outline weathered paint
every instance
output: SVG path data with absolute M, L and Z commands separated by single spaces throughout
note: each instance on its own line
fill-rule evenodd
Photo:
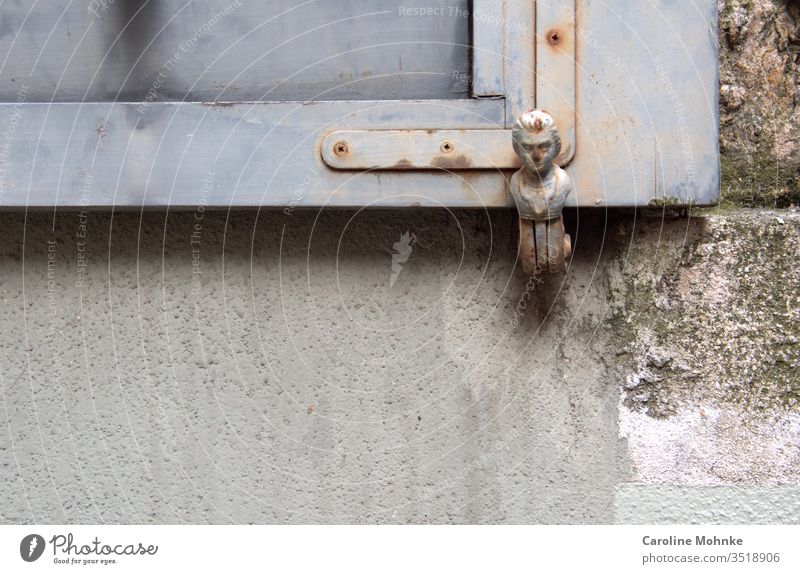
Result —
M 506 113 L 506 127 L 510 128 L 518 116 L 535 106 L 535 95 L 536 83 L 534 78 L 536 73 L 535 52 L 535 18 L 536 4 L 535 0 L 527 1 L 518 1 L 508 0 L 505 4 L 506 23 L 505 21 L 504 72 L 506 90 L 505 94 L 507 102 Z
M 387 206 L 459 204 L 469 207 L 484 200 L 493 205 L 504 204 L 503 176 L 493 172 L 473 182 L 467 194 L 462 188 L 463 179 L 446 172 L 432 174 L 356 174 L 331 170 L 322 161 L 319 144 L 325 132 L 334 127 L 363 129 L 369 127 L 402 128 L 420 119 L 433 129 L 462 125 L 478 128 L 492 128 L 503 123 L 503 100 L 456 100 L 448 101 L 388 102 L 261 103 L 220 106 L 172 103 L 146 107 L 141 113 L 137 104 L 26 104 L 14 141 L 8 149 L 0 205 L 8 207 L 57 205 L 69 207 L 104 206 L 129 207 L 154 206 L 192 206 L 202 202 L 209 206 L 268 206 L 357 205 L 372 202 Z M 13 104 L 0 105 L 0 116 L 15 114 Z M 214 175 L 214 187 L 203 191 L 203 182 L 210 172 Z
M 572 117 L 566 105 L 570 73 L 562 35 L 544 34 L 545 48 L 553 53 L 541 60 L 545 79 L 551 62 L 559 65 L 554 78 L 568 87 L 537 93 L 534 59 L 535 27 L 549 25 L 540 3 L 540 18 L 534 19 L 534 2 L 505 3 L 503 82 L 506 97 L 468 99 L 469 77 L 461 99 L 327 102 L 231 103 L 233 93 L 223 90 L 208 98 L 209 105 L 165 103 L 144 99 L 138 102 L 32 104 L 41 94 L 41 86 L 5 95 L 7 103 L 0 105 L 0 126 L 13 133 L 3 151 L 3 177 L 0 181 L 0 206 L 189 206 L 202 200 L 216 206 L 423 205 L 478 207 L 509 207 L 513 204 L 505 189 L 509 173 L 499 173 L 497 168 L 467 171 L 474 163 L 468 154 L 453 162 L 435 156 L 430 163 L 454 171 L 404 169 L 402 173 L 341 173 L 326 166 L 321 157 L 320 140 L 333 130 L 402 129 L 507 130 L 518 114 L 540 101 L 547 107 L 564 103 L 563 117 Z M 575 0 L 575 156 L 567 169 L 577 189 L 566 206 L 709 205 L 719 198 L 716 17 L 715 1 L 696 2 L 691 9 L 670 0 L 596 2 Z M 218 182 L 206 198 L 197 189 L 208 170 L 214 168 Z M 490 158 L 508 153 L 489 140 L 479 151 Z M 569 11 L 560 11 L 562 20 L 549 29 L 569 29 Z M 482 79 L 497 73 L 496 60 L 481 72 Z M 395 166 L 417 165 L 407 157 L 398 157 Z M 496 48 L 497 33 L 481 36 Z M 195 15 L 194 25 L 203 25 L 202 11 Z
M 567 165 L 574 157 L 576 146 L 575 116 L 576 112 L 576 68 L 577 62 L 575 36 L 575 0 L 557 0 L 537 3 L 536 15 L 536 107 L 547 111 L 557 120 L 562 140 L 562 150 L 556 161 L 561 166 Z
M 473 0 L 473 39 L 471 93 L 473 97 L 481 97 L 504 96 L 506 91 L 504 67 L 505 23 L 505 8 L 506 0 Z
M 209 100 L 254 101 L 451 98 L 468 98 L 468 85 L 459 76 L 469 74 L 469 18 L 463 15 L 469 8 L 469 0 L 380 2 L 367 0 L 206 0 L 197 3 L 183 0 L 119 0 L 115 2 L 50 0 L 43 2 L 3 2 L 0 8 L 0 101 L 14 101 L 21 83 L 27 86 L 29 100 L 42 102 L 99 101 L 204 101 Z M 426 9 L 441 7 L 445 11 L 427 15 Z

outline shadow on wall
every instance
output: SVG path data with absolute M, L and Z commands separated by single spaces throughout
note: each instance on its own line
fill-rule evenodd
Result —
M 462 299 L 476 296 L 491 282 L 494 294 L 481 304 L 508 308 L 506 297 L 516 298 L 532 285 L 516 264 L 516 216 L 513 211 L 441 210 L 295 210 L 289 215 L 281 211 L 209 211 L 202 209 L 196 212 L 148 213 L 58 213 L 2 214 L 3 254 L 21 264 L 26 256 L 31 264 L 46 256 L 52 262 L 61 294 L 76 292 L 87 286 L 115 285 L 115 275 L 128 276 L 135 269 L 148 274 L 150 265 L 161 270 L 159 282 L 190 293 L 200 306 L 203 294 L 223 289 L 225 281 L 249 279 L 254 297 L 258 290 L 254 274 L 286 271 L 286 281 L 299 282 L 285 296 L 297 297 L 300 284 L 313 300 L 315 290 L 324 300 L 338 299 L 339 306 L 364 308 L 372 304 L 376 321 L 383 312 L 374 305 L 398 301 L 408 295 L 421 302 L 433 294 L 439 303 L 443 296 Z M 589 272 L 596 282 L 604 279 L 604 262 L 624 251 L 631 238 L 633 214 L 595 210 L 568 210 L 564 217 L 575 248 L 569 276 L 547 275 L 535 279 L 537 293 L 523 319 L 530 319 L 531 312 L 541 320 L 561 304 L 573 274 Z M 665 219 L 665 224 L 694 234 L 701 221 Z M 138 288 L 151 288 L 141 276 Z

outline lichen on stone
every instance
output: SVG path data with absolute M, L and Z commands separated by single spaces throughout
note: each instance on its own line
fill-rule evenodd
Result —
M 792 0 L 718 0 L 720 56 L 720 141 L 722 176 L 722 201 L 743 206 L 785 207 L 800 204 L 800 88 L 797 83 L 800 72 L 800 3 Z
M 610 331 L 618 352 L 624 405 L 657 418 L 672 417 L 681 407 L 712 403 L 736 406 L 750 415 L 778 410 L 800 410 L 800 226 L 800 211 L 771 212 L 741 210 L 723 215 L 689 219 L 686 226 L 662 225 L 656 219 L 637 223 L 632 232 L 635 239 L 630 252 L 625 254 L 626 266 L 617 272 L 622 276 L 610 286 L 621 312 L 613 319 Z

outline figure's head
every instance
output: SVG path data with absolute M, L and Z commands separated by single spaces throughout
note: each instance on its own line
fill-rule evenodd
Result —
M 513 148 L 528 169 L 541 175 L 547 174 L 552 168 L 553 161 L 561 151 L 561 139 L 554 118 L 548 113 L 541 110 L 531 110 L 519 116 L 512 130 Z

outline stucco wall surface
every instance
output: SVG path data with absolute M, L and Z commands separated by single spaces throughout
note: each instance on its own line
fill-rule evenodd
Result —
M 568 275 L 530 280 L 516 268 L 513 212 L 422 210 L 302 211 L 284 212 L 78 213 L 0 214 L 0 521 L 68 523 L 584 523 L 684 521 L 795 522 L 800 476 L 798 243 L 800 214 L 790 211 L 708 211 L 688 219 L 653 213 L 568 212 L 576 251 Z

